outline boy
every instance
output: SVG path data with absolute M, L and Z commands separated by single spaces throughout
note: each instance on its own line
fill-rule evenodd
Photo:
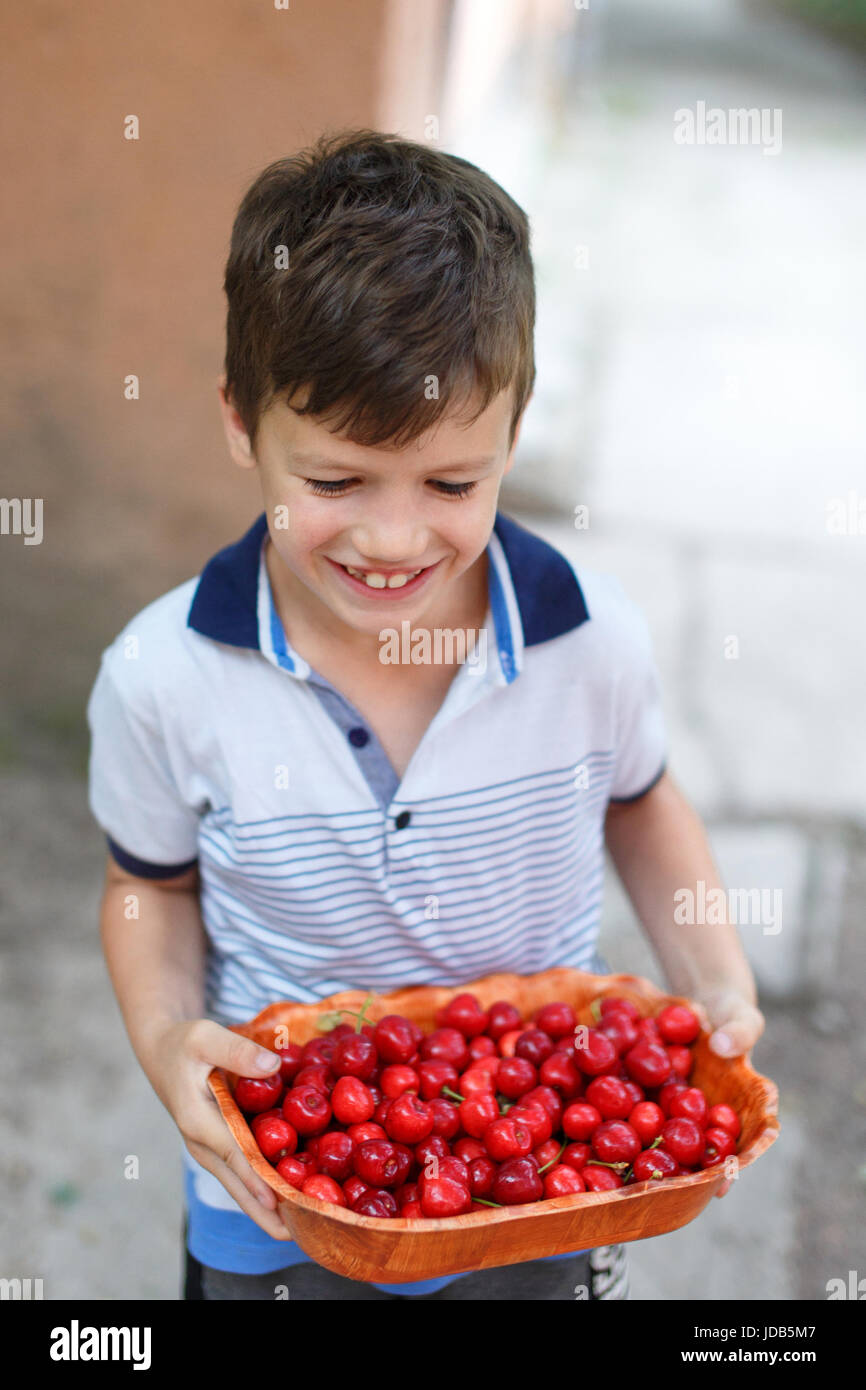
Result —
M 91 806 L 110 846 L 101 927 L 106 959 L 134 1050 L 187 1145 L 187 1296 L 215 1299 L 290 1298 L 557 1298 L 626 1296 L 622 1250 L 591 1252 L 392 1289 L 341 1279 L 310 1262 L 287 1237 L 272 1194 L 247 1165 L 223 1123 L 205 1083 L 213 1064 L 247 1075 L 276 1069 L 274 1054 L 226 1030 L 280 998 L 312 1001 L 351 987 L 383 993 L 407 983 L 459 984 L 498 970 L 532 973 L 560 964 L 604 970 L 596 951 L 605 840 L 674 991 L 696 998 L 730 1056 L 749 1049 L 762 1029 L 752 976 L 731 926 L 690 934 L 673 926 L 673 891 L 697 879 L 719 883 L 700 823 L 666 773 L 660 692 L 645 622 L 613 578 L 575 570 L 557 551 L 496 511 L 533 383 L 534 286 L 526 214 L 488 177 L 468 162 L 392 136 L 358 130 L 266 168 L 245 196 L 235 222 L 225 281 L 228 303 L 226 370 L 218 392 L 232 460 L 258 474 L 265 511 L 241 539 L 136 617 L 105 652 L 91 698 Z M 439 659 L 409 660 L 419 637 Z

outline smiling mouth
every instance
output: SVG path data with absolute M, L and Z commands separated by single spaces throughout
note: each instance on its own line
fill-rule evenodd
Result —
M 364 584 L 367 588 L 380 591 L 386 589 L 391 590 L 402 589 L 423 574 L 432 566 L 427 566 L 414 570 L 384 572 L 380 571 L 363 570 L 334 561 L 344 572 L 357 582 Z

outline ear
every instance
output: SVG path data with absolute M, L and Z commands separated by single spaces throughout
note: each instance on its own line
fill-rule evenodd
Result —
M 223 426 L 230 455 L 237 466 L 246 469 L 256 468 L 257 463 L 248 434 L 241 418 L 226 391 L 226 376 L 223 372 L 219 378 L 217 387 Z

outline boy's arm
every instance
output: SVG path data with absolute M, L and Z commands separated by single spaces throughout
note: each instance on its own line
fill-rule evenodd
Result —
M 606 844 L 643 927 L 661 963 L 671 990 L 694 1000 L 704 1010 L 704 1025 L 714 1028 L 709 1045 L 722 1057 L 747 1053 L 764 1030 L 764 1020 L 757 1007 L 757 993 L 754 979 L 734 925 L 680 925 L 674 921 L 674 893 L 703 879 L 708 889 L 723 888 L 700 818 L 666 772 L 653 789 L 635 802 L 609 805 L 605 825 Z
M 241 1075 L 265 1075 L 279 1068 L 279 1056 L 203 1016 L 206 937 L 199 906 L 197 867 L 173 879 L 149 880 L 130 875 L 109 858 L 100 918 L 101 937 L 108 970 L 134 1051 L 154 1090 L 175 1121 L 192 1156 L 219 1180 L 243 1210 L 275 1239 L 291 1239 L 276 1211 L 276 1196 L 251 1168 L 228 1128 L 206 1083 L 212 1066 L 222 1066 Z

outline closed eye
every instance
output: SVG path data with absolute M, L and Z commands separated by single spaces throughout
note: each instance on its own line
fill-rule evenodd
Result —
M 327 496 L 338 496 L 343 494 L 358 480 L 353 478 L 338 480 L 322 480 L 306 478 L 305 482 L 316 495 Z M 430 483 L 444 495 L 461 498 L 469 495 L 478 486 L 476 481 L 457 483 L 449 483 L 442 480 L 430 479 Z

